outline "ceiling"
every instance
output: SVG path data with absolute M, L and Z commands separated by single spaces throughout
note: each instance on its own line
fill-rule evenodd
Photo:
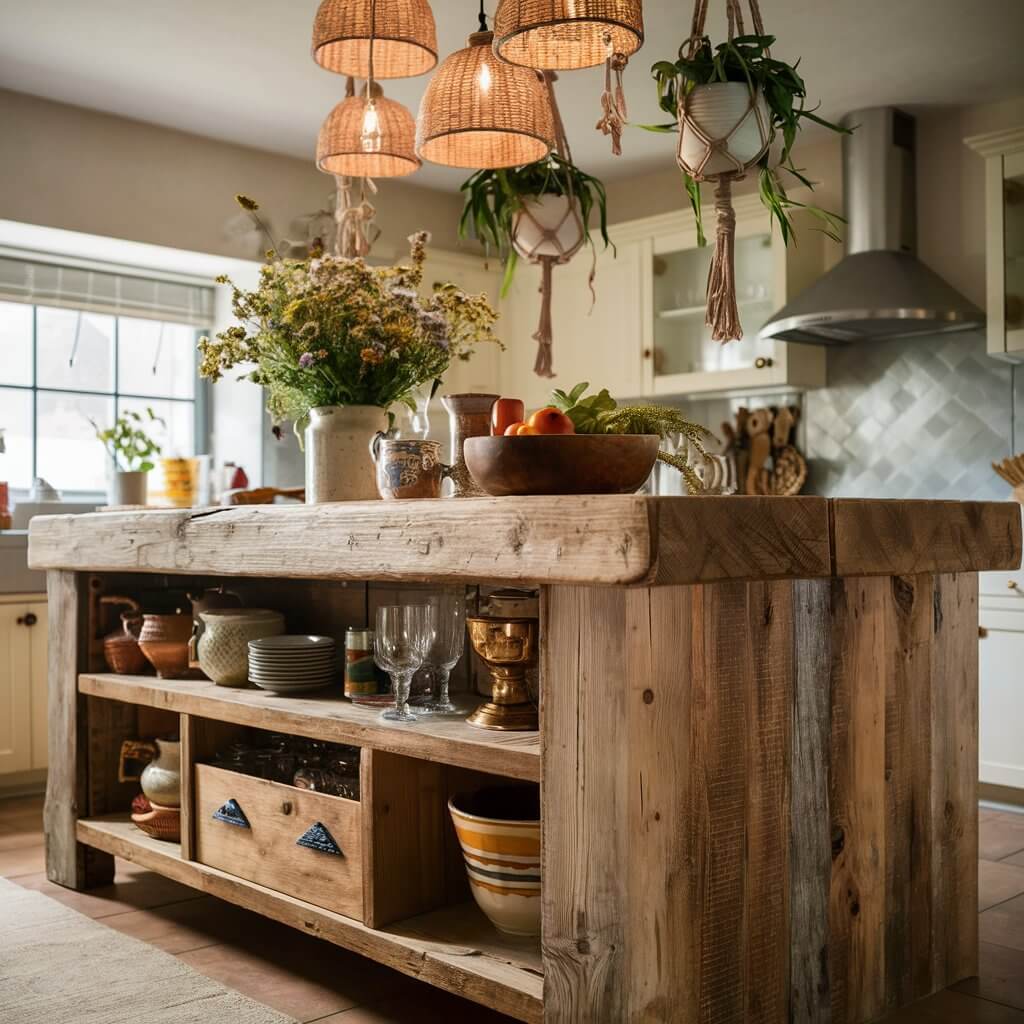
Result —
M 312 159 L 318 126 L 342 93 L 344 80 L 317 67 L 308 55 L 316 0 L 77 0 L 0 0 L 0 86 L 275 152 Z M 985 103 L 1024 94 L 1024 63 L 1019 54 L 1024 29 L 1024 0 L 823 0 L 761 0 L 766 29 L 779 38 L 775 53 L 789 59 L 802 58 L 801 71 L 822 115 L 835 119 L 855 108 L 889 103 L 914 108 Z M 557 89 L 575 160 L 589 172 L 611 179 L 671 164 L 671 140 L 636 129 L 626 131 L 623 157 L 612 158 L 608 140 L 595 131 L 603 73 L 601 69 L 564 73 Z M 625 77 L 630 116 L 636 122 L 661 121 L 648 71 L 653 60 L 671 58 L 688 29 L 692 9 L 688 0 L 646 0 L 646 45 L 632 60 Z M 432 0 L 442 57 L 465 44 L 465 36 L 476 27 L 475 0 Z M 466 174 L 426 164 L 409 182 L 455 190 Z M 388 94 L 416 110 L 428 77 L 384 83 Z M 714 36 L 724 28 L 724 2 L 712 1 L 708 29 Z M 497 0 L 487 0 L 489 14 Z

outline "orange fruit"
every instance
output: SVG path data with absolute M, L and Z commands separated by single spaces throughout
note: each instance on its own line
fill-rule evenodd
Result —
M 507 425 L 503 431 L 503 436 L 513 436 L 517 434 L 519 427 L 526 425 L 520 419 L 519 421 L 515 421 Z
M 518 425 L 516 432 L 516 436 L 535 435 L 541 433 L 529 423 L 523 423 Z
M 541 434 L 570 434 L 575 433 L 575 428 L 572 420 L 564 413 L 554 407 L 548 406 L 533 413 L 527 422 L 534 432 Z

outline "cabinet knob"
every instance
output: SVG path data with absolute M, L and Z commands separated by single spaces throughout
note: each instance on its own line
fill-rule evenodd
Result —
M 653 352 L 651 348 L 645 348 L 643 351 L 643 357 L 645 360 L 649 360 L 653 357 Z
M 34 626 L 38 621 L 37 616 L 33 613 L 30 612 L 25 615 L 17 618 L 16 623 L 20 625 L 24 625 L 28 627 Z
M 978 635 L 979 639 L 984 639 L 988 637 L 989 633 L 988 628 L 980 626 L 978 628 Z
M 759 369 L 770 368 L 773 364 L 773 359 L 769 357 L 756 357 L 754 364 L 755 368 Z
M 1020 586 L 1016 580 L 1011 579 L 1007 581 L 1007 588 L 1010 590 L 1019 590 Z

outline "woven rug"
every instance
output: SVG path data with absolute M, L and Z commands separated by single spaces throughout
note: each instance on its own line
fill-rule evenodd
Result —
M 0 1020 L 14 1024 L 91 1024 L 294 1024 L 293 1020 L 207 978 L 173 956 L 98 923 L 37 892 L 24 889 L 0 877 Z

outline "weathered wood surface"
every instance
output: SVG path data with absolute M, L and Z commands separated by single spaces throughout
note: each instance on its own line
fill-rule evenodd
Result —
M 75 834 L 76 820 L 88 812 L 90 805 L 89 745 L 96 737 L 91 737 L 85 711 L 87 698 L 79 695 L 75 682 L 79 671 L 86 664 L 88 627 L 86 581 L 73 572 L 53 571 L 47 573 L 49 621 L 48 654 L 48 679 L 49 763 L 44 818 L 47 878 L 75 890 L 111 882 L 114 876 L 114 857 L 78 842 Z
M 262 690 L 221 687 L 207 680 L 174 680 L 103 673 L 84 673 L 77 679 L 80 693 L 248 726 L 334 742 L 364 746 L 532 781 L 540 779 L 540 741 L 538 733 L 507 733 L 479 730 L 467 724 L 462 716 L 424 716 L 415 729 L 381 720 L 377 710 L 355 706 L 337 696 L 282 697 Z M 480 698 L 456 698 L 466 715 L 480 702 Z
M 881 575 L 908 575 L 933 572 L 946 573 L 973 572 L 983 569 L 1013 569 L 1020 566 L 1022 547 L 1020 508 L 1012 503 L 941 501 L 901 501 L 841 498 L 832 500 L 835 576 Z
M 35 568 L 279 578 L 283 577 L 343 580 L 509 582 L 620 585 L 783 579 L 1017 568 L 1021 555 L 1020 510 L 1015 503 L 960 503 L 921 501 L 853 501 L 810 497 L 776 498 L 746 496 L 675 498 L 612 495 L 341 503 L 315 506 L 257 506 L 194 511 L 176 510 L 37 517 L 30 526 L 29 564 Z
M 358 921 L 264 887 L 215 868 L 182 860 L 179 845 L 151 839 L 123 819 L 102 818 L 78 821 L 77 839 L 105 855 L 116 855 L 192 887 L 344 947 L 418 979 L 532 1024 L 541 1023 L 541 965 L 533 945 L 501 937 L 472 903 L 412 918 L 384 929 L 373 929 Z
M 976 964 L 977 577 L 962 574 L 677 586 L 626 591 L 581 587 L 551 587 L 544 602 L 543 797 L 545 1008 L 551 1022 L 644 1021 L 678 1024 L 778 1024 L 861 1024 L 970 975 Z

